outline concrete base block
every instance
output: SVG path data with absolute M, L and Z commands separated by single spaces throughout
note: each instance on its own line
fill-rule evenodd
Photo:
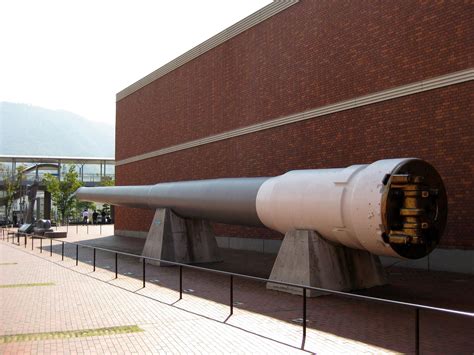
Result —
M 386 284 L 386 278 L 384 270 L 378 257 L 366 252 L 332 244 L 313 231 L 297 230 L 286 233 L 270 276 L 270 280 L 286 282 L 341 291 L 348 291 Z M 290 293 L 302 295 L 302 289 L 267 282 L 267 288 Z M 307 291 L 307 296 L 314 297 L 324 293 L 314 291 Z
M 183 263 L 200 263 L 221 261 L 216 240 L 209 222 L 204 220 L 196 219 L 185 219 L 178 216 L 169 209 L 157 209 L 150 227 L 142 253 L 142 255 L 159 259 Z M 149 259 L 147 263 L 158 265 L 163 264 Z

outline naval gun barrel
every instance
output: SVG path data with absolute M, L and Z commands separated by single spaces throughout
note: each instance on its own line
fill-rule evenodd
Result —
M 184 218 L 199 218 L 222 223 L 252 226 L 263 226 L 284 233 L 294 230 L 313 230 L 328 240 L 352 248 L 366 250 L 374 254 L 416 259 L 425 256 L 437 246 L 445 227 L 447 216 L 447 200 L 445 188 L 440 176 L 433 166 L 423 160 L 412 158 L 380 160 L 368 165 L 353 165 L 346 168 L 330 169 L 295 170 L 276 177 L 230 178 L 160 183 L 155 185 L 79 188 L 75 194 L 79 200 L 99 202 L 122 206 L 151 209 L 168 208 Z

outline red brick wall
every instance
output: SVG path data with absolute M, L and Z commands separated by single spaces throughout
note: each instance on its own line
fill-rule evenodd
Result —
M 473 17 L 473 6 L 459 2 L 449 3 L 406 1 L 375 2 L 367 1 L 302 1 L 295 5 L 159 79 L 117 103 L 117 160 L 236 128 L 408 83 L 473 67 L 474 31 L 470 21 Z M 448 189 L 450 208 L 448 229 L 442 245 L 453 247 L 474 247 L 474 198 L 472 192 L 474 128 L 472 122 L 472 83 L 464 83 L 243 136 L 118 167 L 116 171 L 118 184 L 148 184 L 164 181 L 232 176 L 271 176 L 293 169 L 339 167 L 391 157 L 415 156 L 430 161 L 441 173 Z M 147 230 L 152 218 L 152 212 L 117 208 L 116 229 Z M 219 226 L 216 232 L 227 235 L 279 238 L 278 234 L 262 229 Z

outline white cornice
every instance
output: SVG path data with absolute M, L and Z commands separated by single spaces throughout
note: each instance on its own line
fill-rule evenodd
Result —
M 212 37 L 166 64 L 118 93 L 117 92 L 116 99 L 117 102 L 161 77 L 210 50 L 254 26 L 262 22 L 280 12 L 297 3 L 300 0 L 274 0 L 273 2 L 250 15 Z

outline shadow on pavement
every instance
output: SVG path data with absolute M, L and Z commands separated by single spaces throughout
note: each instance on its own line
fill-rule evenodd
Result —
M 334 296 L 322 296 L 308 299 L 308 329 L 362 342 L 393 351 L 407 353 L 414 352 L 415 336 L 414 310 L 378 303 L 360 301 Z M 388 273 L 389 285 L 359 291 L 356 293 L 384 298 L 468 311 L 474 310 L 474 278 L 470 275 L 398 268 L 391 268 Z M 249 312 L 294 324 L 293 320 L 302 316 L 302 297 L 266 289 L 264 283 L 234 277 L 234 295 L 235 309 Z M 469 329 L 474 329 L 473 321 L 466 318 L 423 310 L 420 317 L 420 344 L 423 352 L 455 353 L 472 352 L 473 346 L 467 339 Z M 201 271 L 183 268 L 183 287 L 186 291 L 183 300 L 177 303 L 179 308 L 221 321 L 228 319 L 227 308 L 221 308 L 220 313 L 208 308 L 217 307 L 205 304 L 198 299 L 211 301 L 227 307 L 229 303 L 229 277 Z M 198 265 L 209 268 L 268 278 L 276 255 L 226 249 L 221 249 L 224 262 Z M 179 287 L 179 269 L 175 267 L 160 267 L 146 264 L 146 281 L 175 292 L 165 303 L 174 304 Z M 140 255 L 145 239 L 108 236 L 76 242 L 84 245 L 109 249 Z M 112 284 L 137 292 L 142 275 L 142 264 L 139 258 L 119 256 L 119 269 L 120 281 L 106 280 Z M 264 321 L 239 323 L 239 317 L 246 318 L 238 312 L 229 319 L 229 324 L 263 336 L 281 340 Z M 114 254 L 97 250 L 96 268 L 114 273 Z M 80 247 L 80 261 L 91 265 L 92 249 Z M 75 259 L 75 246 L 68 245 L 65 252 L 66 258 Z M 61 255 L 61 244 L 53 246 L 53 253 Z M 43 246 L 43 253 L 49 253 L 49 246 Z M 133 285 L 128 285 L 125 279 L 133 281 Z

